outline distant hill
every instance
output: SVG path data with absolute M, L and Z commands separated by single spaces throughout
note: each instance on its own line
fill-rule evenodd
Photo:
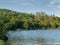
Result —
M 51 15 L 47 14 L 44 12 L 36 12 L 35 14 L 31 14 L 27 13 L 19 12 L 7 9 L 0 9 L 0 40 L 4 40 L 7 39 L 6 36 L 6 32 L 10 30 L 14 31 L 17 30 L 60 30 L 60 17 L 54 16 L 56 15 Z
M 21 29 L 31 30 L 34 29 L 34 30 L 37 29 L 60 29 L 60 17 L 58 17 L 54 15 L 49 15 L 44 12 L 36 12 L 36 14 L 31 14 L 27 13 L 17 12 L 12 10 L 6 9 L 0 9 L 0 25 L 4 25 L 7 24 L 8 25 L 9 23 L 9 26 L 6 26 L 9 28 L 6 28 L 10 30 Z M 4 26 L 0 26 L 2 28 Z

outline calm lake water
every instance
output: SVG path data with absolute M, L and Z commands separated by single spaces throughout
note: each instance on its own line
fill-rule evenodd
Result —
M 7 35 L 9 38 L 7 42 L 8 45 L 60 45 L 60 30 L 28 30 L 30 31 L 26 30 L 28 31 L 24 30 L 26 31 L 9 31 L 7 34 Z

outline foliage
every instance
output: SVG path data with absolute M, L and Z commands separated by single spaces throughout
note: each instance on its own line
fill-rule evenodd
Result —
M 4 45 L 4 41 L 2 40 L 0 40 L 0 45 Z
M 44 29 L 60 29 L 59 26 L 60 28 L 60 17 L 58 17 L 54 15 L 49 15 L 44 12 L 38 12 L 35 14 L 31 14 L 19 12 L 14 11 L 6 9 L 0 9 L 0 39 L 5 36 L 5 33 L 10 30 L 24 29 L 28 30 L 32 30 L 39 29 L 37 30 Z

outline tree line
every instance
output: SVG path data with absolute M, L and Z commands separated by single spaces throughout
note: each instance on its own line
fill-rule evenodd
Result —
M 47 14 L 44 12 L 37 12 L 34 14 L 30 13 L 32 14 L 27 13 L 17 12 L 12 10 L 4 9 L 0 9 L 0 40 L 2 36 L 3 38 L 1 39 L 4 39 L 5 33 L 10 30 L 13 30 L 14 31 L 18 29 L 23 30 L 42 30 L 51 29 L 49 30 L 54 29 L 60 29 L 60 17 L 54 16 L 56 15 L 51 15 Z

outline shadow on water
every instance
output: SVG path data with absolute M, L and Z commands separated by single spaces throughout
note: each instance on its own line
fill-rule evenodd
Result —
M 39 30 L 37 31 L 37 30 L 34 31 L 34 30 L 33 31 L 10 31 L 7 33 L 7 35 L 9 39 L 8 40 L 7 43 L 8 45 L 60 45 L 60 40 L 59 40 L 59 36 L 57 36 L 58 34 L 57 33 L 60 33 L 55 31 L 40 31 Z M 54 34 L 56 33 L 57 35 Z M 50 33 L 50 34 L 49 34 Z M 55 35 L 55 36 L 54 35 Z M 49 37 L 50 36 L 50 37 Z M 53 37 L 52 37 L 53 36 Z M 56 36 L 57 36 L 57 37 Z

